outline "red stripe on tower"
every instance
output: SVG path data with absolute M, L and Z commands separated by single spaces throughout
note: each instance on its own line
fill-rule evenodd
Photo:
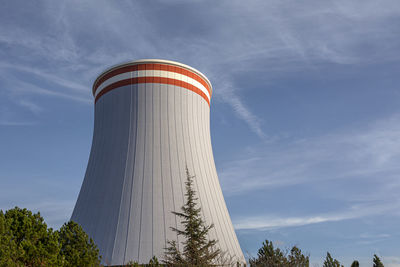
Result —
M 158 83 L 169 84 L 182 87 L 201 95 L 209 105 L 212 92 L 211 86 L 208 81 L 199 74 L 188 68 L 166 64 L 154 63 L 156 64 L 147 63 L 133 62 L 113 68 L 103 73 L 99 77 L 94 83 L 92 91 L 96 102 L 101 96 L 110 91 L 124 85 L 143 83 L 152 83 L 156 80 L 161 81 Z M 142 77 L 133 78 L 131 82 L 130 79 L 124 79 L 116 81 L 102 88 L 100 92 L 97 92 L 103 83 L 116 76 L 126 73 L 141 73 L 142 76 L 144 71 L 148 71 L 153 70 L 159 72 L 161 76 L 153 75 L 147 76 L 147 73 L 144 75 L 145 79 L 139 79 Z M 183 76 L 179 79 L 165 78 L 166 73 L 182 74 Z M 188 77 L 190 81 L 188 83 L 180 79 Z M 203 92 L 205 88 L 207 92 Z M 165 75 L 164 76 L 163 78 L 161 74 Z M 156 78 L 162 78 L 160 79 L 154 79 Z M 202 91 L 202 87 L 204 87 Z

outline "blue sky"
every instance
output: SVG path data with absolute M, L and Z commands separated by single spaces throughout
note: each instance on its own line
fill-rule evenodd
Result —
M 375 1 L 369 0 L 301 1 L 22 1 L 3 1 L 0 16 L 0 209 L 8 209 L 17 205 L 40 211 L 50 226 L 57 228 L 70 217 L 82 182 L 90 150 L 93 125 L 93 100 L 90 90 L 93 81 L 100 72 L 113 64 L 143 58 L 159 58 L 179 61 L 199 69 L 212 81 L 214 92 L 211 107 L 211 132 L 215 159 L 224 195 L 243 251 L 254 257 L 263 240 L 268 239 L 283 248 L 297 245 L 304 251 L 310 253 L 312 262 L 321 264 L 327 250 L 347 266 L 356 258 L 365 266 L 372 265 L 371 260 L 374 253 L 382 257 L 386 266 L 400 266 L 400 74 L 400 3 L 396 0 Z

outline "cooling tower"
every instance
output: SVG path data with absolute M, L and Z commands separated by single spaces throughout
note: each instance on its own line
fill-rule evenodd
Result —
M 147 264 L 153 254 L 162 260 L 167 240 L 176 240 L 182 246 L 183 237 L 172 231 L 170 227 L 182 228 L 180 219 L 170 212 L 181 211 L 185 198 L 186 165 L 191 174 L 195 175 L 194 186 L 206 225 L 215 224 L 209 233 L 209 238 L 218 240 L 217 246 L 229 256 L 235 257 L 235 261 L 245 263 L 223 196 L 219 182 L 213 157 L 210 134 L 210 103 L 212 87 L 205 75 L 193 68 L 177 62 L 162 60 L 140 60 L 115 66 L 102 73 L 94 82 L 93 93 L 95 100 L 95 119 L 92 146 L 85 176 L 71 220 L 78 222 L 98 246 L 104 265 L 122 265 L 132 260 Z

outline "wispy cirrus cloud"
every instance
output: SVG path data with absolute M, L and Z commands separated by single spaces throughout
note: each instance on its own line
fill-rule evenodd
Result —
M 0 63 L 0 67 L 1 69 L 5 69 L 9 71 L 11 69 L 16 71 L 21 72 L 21 76 L 25 75 L 27 73 L 42 79 L 53 84 L 55 84 L 64 88 L 71 89 L 79 91 L 82 91 L 86 93 L 88 90 L 88 86 L 79 83 L 67 78 L 60 77 L 60 72 L 56 75 L 47 72 L 38 68 L 34 68 L 29 66 L 22 66 L 24 65 L 6 63 L 2 62 L 4 63 Z
M 262 120 L 259 116 L 255 115 L 239 96 L 236 88 L 232 85 L 230 81 L 226 80 L 221 80 L 217 82 L 218 86 L 218 91 L 219 89 L 218 96 L 222 101 L 226 103 L 232 108 L 234 112 L 237 117 L 245 122 L 253 133 L 257 135 L 261 140 L 266 141 L 269 139 L 262 127 Z
M 363 204 L 353 205 L 345 209 L 339 211 L 299 217 L 283 217 L 270 215 L 258 216 L 251 216 L 237 219 L 233 223 L 236 230 L 268 230 L 284 228 L 288 227 L 301 226 L 312 224 L 328 222 L 336 222 L 346 220 L 355 219 L 382 214 L 396 210 L 400 207 L 400 201 L 396 202 L 389 202 L 382 204 Z M 377 239 L 377 237 L 382 238 L 387 237 L 387 235 L 373 236 L 367 236 L 365 235 L 360 237 L 363 239 L 370 238 Z
M 26 108 L 32 112 L 36 114 L 41 113 L 39 112 L 43 111 L 42 107 L 41 107 L 34 103 L 26 99 L 20 99 L 18 102 L 19 105 Z
M 68 1 L 61 5 L 49 3 L 41 7 L 31 6 L 32 10 L 41 9 L 40 21 L 47 25 L 44 31 L 26 20 L 10 27 L 0 27 L 0 45 L 7 48 L 1 55 L 3 64 L 18 71 L 27 72 L 65 88 L 81 90 L 89 90 L 90 83 L 100 71 L 111 65 L 131 59 L 156 57 L 174 59 L 194 66 L 212 76 L 217 98 L 231 107 L 237 118 L 246 122 L 250 130 L 261 139 L 265 139 L 268 134 L 260 116 L 240 97 L 247 88 L 239 87 L 234 78 L 245 73 L 257 72 L 268 78 L 283 72 L 289 72 L 307 68 L 319 68 L 319 64 L 367 64 L 371 62 L 393 60 L 398 57 L 397 49 L 399 43 L 396 37 L 396 23 L 387 23 L 400 14 L 400 10 L 396 2 L 390 0 L 381 5 L 371 1 L 337 1 L 323 4 L 318 1 L 308 1 L 296 4 L 289 1 L 256 1 L 248 4 L 238 1 L 223 1 L 210 10 L 208 2 L 187 3 L 183 2 L 159 3 L 156 8 L 148 8 L 144 3 L 119 2 L 102 2 L 100 9 L 97 2 L 88 2 L 83 5 Z M 212 73 L 225 73 L 223 79 Z M 89 10 L 92 14 L 90 20 L 86 15 Z M 189 23 L 180 23 L 183 17 Z
M 84 95 L 80 94 L 75 94 L 68 92 L 64 93 L 56 90 L 47 89 L 25 81 L 9 77 L 8 82 L 13 85 L 5 88 L 9 90 L 9 94 L 16 97 L 15 101 L 19 104 L 29 108 L 34 113 L 42 109 L 41 107 L 31 102 L 27 102 L 27 101 L 23 99 L 24 95 L 29 95 L 29 94 L 55 97 L 67 99 L 82 103 L 88 104 L 93 103 L 88 93 Z
M 330 134 L 309 139 L 294 140 L 278 143 L 266 144 L 242 154 L 243 158 L 227 163 L 221 168 L 220 175 L 224 189 L 227 194 L 240 194 L 266 187 L 282 187 L 306 183 L 316 183 L 329 180 L 346 179 L 356 179 L 363 177 L 367 180 L 372 181 L 378 176 L 386 182 L 379 185 L 386 188 L 398 188 L 400 184 L 396 178 L 399 170 L 398 161 L 400 157 L 400 115 L 394 115 L 393 117 L 374 122 L 370 125 L 360 129 L 351 129 L 334 134 Z

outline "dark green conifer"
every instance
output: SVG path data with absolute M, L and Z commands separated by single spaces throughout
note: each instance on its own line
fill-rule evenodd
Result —
M 201 217 L 201 208 L 197 206 L 197 200 L 193 186 L 193 180 L 194 176 L 191 176 L 186 166 L 186 173 L 187 179 L 185 184 L 186 186 L 186 203 L 181 207 L 182 212 L 177 212 L 173 211 L 172 213 L 182 219 L 183 230 L 171 227 L 171 229 L 179 235 L 184 237 L 182 253 L 178 248 L 175 240 L 168 241 L 168 246 L 165 250 L 165 254 L 164 263 L 171 266 L 209 266 L 221 253 L 220 249 L 215 248 L 217 241 L 215 240 L 208 240 L 207 237 L 209 230 L 213 227 L 213 224 L 207 226 Z
M 255 267 L 262 266 L 279 267 L 284 266 L 288 266 L 288 261 L 283 252 L 278 248 L 275 249 L 273 245 L 272 241 L 265 240 L 267 241 L 263 242 L 262 246 L 258 251 L 257 255 L 258 257 L 249 260 L 250 266 Z
M 304 255 L 301 250 L 297 246 L 293 246 L 288 257 L 288 266 L 293 267 L 309 267 L 309 256 Z
M 374 253 L 373 263 L 373 267 L 384 267 L 384 266 L 379 257 L 375 254 Z
M 77 266 L 86 267 L 84 266 L 91 267 L 100 266 L 100 262 L 101 258 L 99 255 L 99 250 L 92 239 L 85 233 L 81 226 L 71 220 L 62 226 L 59 231 L 59 242 L 61 246 L 60 254 L 62 257 L 64 262 L 63 266 L 68 267 L 73 267 Z
M 58 242 L 58 234 L 46 225 L 42 216 L 38 213 L 34 214 L 29 210 L 16 207 L 5 212 L 0 211 L 0 266 L 62 266 L 61 258 L 59 256 L 60 246 Z
M 343 267 L 338 260 L 332 258 L 329 252 L 327 252 L 327 255 L 323 265 L 323 267 Z
M 32 266 L 63 267 L 78 266 L 82 267 L 89 266 L 91 267 L 100 266 L 100 259 L 99 252 L 96 246 L 79 225 L 73 222 L 69 222 L 63 225 L 59 231 L 54 231 L 48 227 L 39 213 L 34 214 L 29 210 L 16 207 L 3 213 L 0 209 L 0 266 L 14 267 L 25 266 Z

